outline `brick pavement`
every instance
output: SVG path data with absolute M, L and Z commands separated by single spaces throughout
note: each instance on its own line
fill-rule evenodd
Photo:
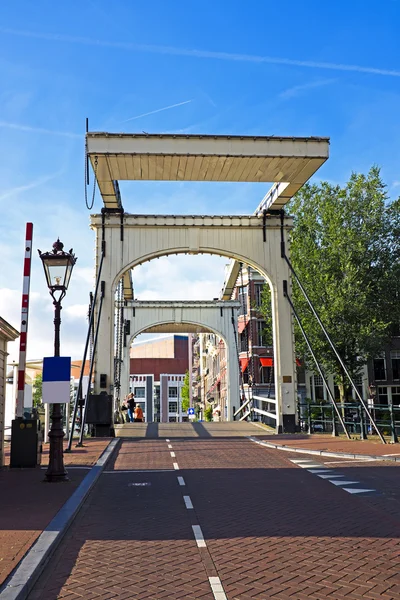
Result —
M 33 544 L 52 519 L 72 494 L 87 473 L 86 469 L 70 469 L 68 474 L 70 479 L 68 483 L 55 484 L 43 483 L 44 470 L 39 468 L 31 469 L 10 469 L 5 467 L 0 470 L 0 488 L 2 492 L 0 496 L 0 585 L 2 584 Z M 97 460 L 109 443 L 109 439 L 87 440 L 84 448 L 76 449 L 73 453 L 65 455 L 65 466 L 92 466 Z M 45 467 L 48 463 L 48 450 L 44 450 L 42 463 Z
M 213 598 L 207 577 L 219 576 L 228 600 L 268 599 L 285 600 L 396 599 L 400 598 L 400 513 L 387 514 L 382 505 L 370 505 L 369 499 L 353 496 L 291 463 L 290 454 L 264 448 L 244 439 L 171 439 L 172 451 L 165 441 L 144 439 L 124 441 L 112 465 L 113 473 L 104 473 L 31 595 L 29 600 L 78 599 L 105 599 Z M 197 548 L 191 528 L 195 523 L 201 526 L 207 548 Z M 179 463 L 180 471 L 154 473 L 149 470 L 172 468 L 173 461 Z M 194 509 L 186 510 L 183 500 L 185 494 L 190 496 Z M 127 468 L 141 469 L 146 472 L 117 472 Z M 184 478 L 185 486 L 178 486 L 177 475 Z M 133 486 L 134 482 L 151 485 Z
M 370 438 L 364 441 L 358 440 L 347 440 L 347 438 L 321 434 L 313 434 L 309 435 L 305 434 L 282 434 L 278 435 L 263 435 L 262 439 L 277 445 L 288 446 L 306 449 L 319 450 L 334 452 L 338 452 L 376 456 L 382 456 L 390 454 L 394 454 L 400 458 L 400 444 L 382 444 L 379 440 Z

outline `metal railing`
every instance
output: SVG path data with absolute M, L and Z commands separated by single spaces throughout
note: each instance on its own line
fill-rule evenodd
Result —
M 394 406 L 391 404 L 374 404 L 369 406 L 368 413 L 361 403 L 351 402 L 341 403 L 337 402 L 336 405 L 340 411 L 345 425 L 350 434 L 359 435 L 361 439 L 367 439 L 368 436 L 377 436 L 374 426 L 369 417 L 371 415 L 382 436 L 390 437 L 393 443 L 397 443 L 400 432 L 400 406 Z M 309 433 L 331 433 L 335 432 L 340 433 L 344 432 L 343 427 L 337 421 L 333 422 L 333 412 L 331 404 L 303 402 L 298 403 L 298 413 L 299 423 L 301 431 Z
M 265 417 L 274 420 L 274 425 L 276 425 L 277 419 L 276 408 L 277 404 L 277 400 L 273 398 L 269 398 L 257 395 L 253 395 L 252 398 L 248 398 L 239 408 L 234 414 L 234 418 L 239 417 L 239 422 L 251 417 L 252 420 L 259 415 L 265 418 L 260 420 L 266 420 Z M 270 410 L 265 410 L 254 405 L 255 402 L 260 403 L 265 403 L 274 405 L 275 409 L 275 412 L 271 412 Z M 251 406 L 248 405 L 252 402 Z M 246 409 L 245 413 L 243 411 Z

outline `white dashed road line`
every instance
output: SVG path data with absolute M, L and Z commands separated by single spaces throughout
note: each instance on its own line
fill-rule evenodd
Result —
M 338 481 L 334 480 L 330 480 L 330 483 L 337 486 L 352 485 L 360 483 L 356 481 L 346 481 L 340 480 Z
M 166 442 L 170 442 L 170 439 L 166 439 Z
M 193 509 L 193 505 L 191 500 L 190 497 L 191 496 L 183 496 L 184 501 L 187 509 Z
M 375 492 L 377 491 L 373 489 L 369 489 L 351 488 L 343 488 L 343 490 L 351 494 L 370 493 Z
M 185 482 L 183 477 L 179 476 L 177 478 L 180 486 L 185 486 Z
M 176 454 L 175 456 L 175 452 L 170 452 L 171 457 L 175 458 Z
M 192 525 L 192 527 L 195 539 L 198 547 L 206 547 L 206 543 L 201 529 L 199 525 Z
M 170 444 L 168 444 L 168 448 L 171 449 L 172 449 L 172 445 Z
M 209 580 L 210 584 L 215 600 L 227 600 L 227 597 L 224 591 L 221 581 L 219 577 L 209 577 Z
M 175 470 L 179 470 L 179 468 L 178 463 L 174 462 L 173 465 L 173 466 Z

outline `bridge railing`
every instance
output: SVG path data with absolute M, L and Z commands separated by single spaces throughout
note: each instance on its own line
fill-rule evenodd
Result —
M 299 423 L 301 431 L 309 433 L 333 433 L 333 410 L 330 404 L 302 402 L 298 403 L 298 411 Z M 364 408 L 360 403 L 349 402 L 341 403 L 338 402 L 337 405 L 341 412 L 345 424 L 350 434 L 358 435 L 363 439 L 369 436 L 376 436 L 376 433 Z M 391 442 L 397 442 L 400 434 L 400 405 L 384 404 L 374 404 L 369 406 L 369 411 L 383 436 L 391 436 Z M 335 420 L 336 429 L 341 433 L 343 429 L 340 424 Z
M 239 417 L 239 421 L 243 421 L 249 417 L 253 420 L 258 419 L 258 415 L 260 415 L 262 421 L 273 421 L 266 423 L 275 426 L 277 419 L 276 408 L 277 404 L 277 400 L 273 398 L 269 398 L 257 395 L 253 395 L 252 397 L 247 399 L 234 414 L 234 418 Z M 265 404 L 269 405 L 273 405 L 273 412 L 270 406 L 265 407 L 269 410 L 264 409 Z M 255 405 L 255 403 L 260 404 L 263 408 Z

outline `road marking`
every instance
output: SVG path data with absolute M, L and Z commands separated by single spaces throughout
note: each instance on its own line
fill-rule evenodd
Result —
M 344 490 L 345 491 L 352 494 L 367 493 L 376 492 L 376 490 L 372 489 L 363 489 L 347 488 L 343 488 Z
M 140 487 L 149 486 L 152 484 L 149 482 L 133 482 L 128 484 L 128 487 L 132 486 L 133 487 Z
M 176 456 L 175 453 L 176 452 L 170 452 L 171 457 L 175 458 L 174 457 Z
M 177 478 L 180 486 L 185 486 L 185 482 L 183 477 L 179 476 Z
M 322 465 L 313 463 L 315 464 L 300 464 L 296 465 L 298 466 L 305 469 L 317 469 L 322 467 Z
M 315 462 L 309 459 L 290 459 L 291 461 L 292 462 L 297 464 L 311 462 Z
M 172 445 L 170 444 L 168 444 L 168 448 L 171 449 L 172 449 Z
M 172 469 L 161 469 L 157 470 L 157 469 L 153 470 L 151 469 L 141 470 L 132 469 L 128 470 L 117 470 L 103 471 L 103 474 L 113 474 L 134 473 L 154 473 L 171 472 L 174 470 Z
M 328 479 L 328 480 L 332 478 L 340 478 L 344 477 L 344 475 L 332 474 L 317 474 L 317 476 L 323 479 Z
M 400 453 L 392 453 L 394 454 L 389 454 L 381 455 L 385 457 L 395 456 L 399 456 L 400 454 Z
M 310 473 L 315 474 L 326 473 L 324 474 L 331 472 L 331 469 L 307 469 Z
M 331 483 L 337 486 L 351 485 L 355 484 L 359 484 L 359 482 L 357 481 L 342 481 L 344 480 L 339 481 L 329 480 L 330 482 Z
M 221 581 L 219 577 L 209 577 L 209 580 L 210 584 L 215 600 L 227 600 L 227 597 L 224 591 Z
M 199 525 L 192 525 L 192 527 L 195 539 L 198 547 L 206 547 L 206 543 L 201 529 Z
M 173 466 L 175 470 L 179 470 L 179 468 L 178 463 L 174 462 L 173 465 Z
M 370 458 L 366 458 L 364 459 L 353 459 L 349 460 L 333 461 L 325 462 L 323 463 L 327 465 L 340 464 L 346 463 L 365 462 L 376 462 L 375 459 Z
M 166 442 L 170 442 L 170 438 L 169 440 L 167 437 Z
M 183 496 L 184 501 L 187 509 L 193 509 L 193 505 L 191 500 L 190 497 L 191 496 Z

